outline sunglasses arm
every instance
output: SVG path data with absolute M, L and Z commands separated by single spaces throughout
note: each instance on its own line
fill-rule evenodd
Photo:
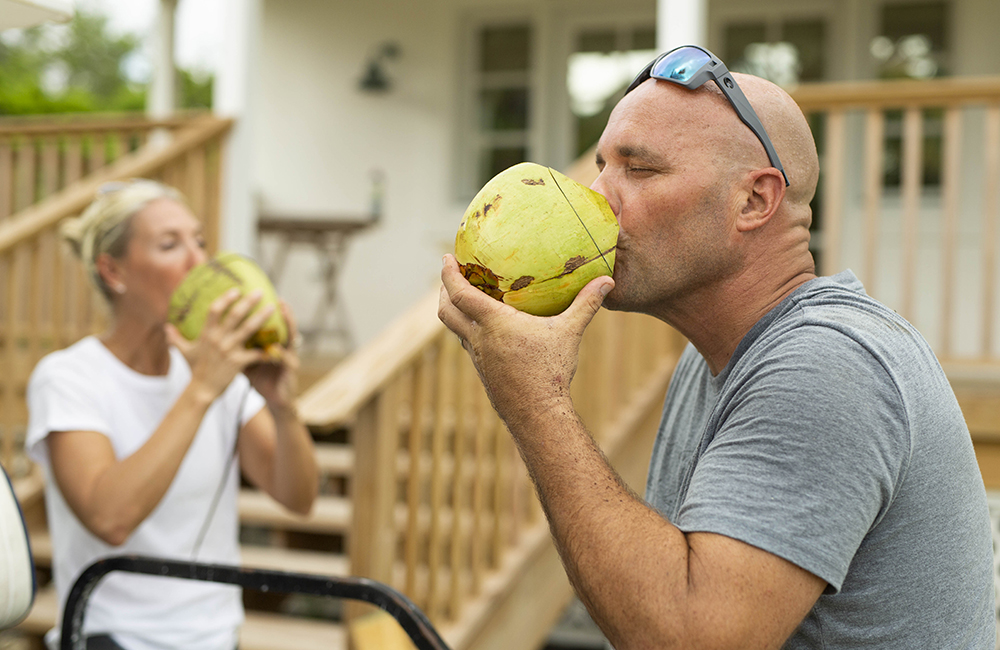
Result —
M 766 132 L 756 113 L 727 69 L 723 68 L 721 72 L 716 70 L 716 75 L 710 75 L 733 107 L 741 120 L 757 137 L 765 148 L 770 163 L 782 173 L 787 187 L 790 183 L 771 141 L 765 134 Z

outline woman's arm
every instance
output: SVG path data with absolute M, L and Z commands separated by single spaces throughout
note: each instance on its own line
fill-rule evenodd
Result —
M 189 448 L 210 405 L 226 388 L 241 370 L 262 358 L 261 351 L 247 349 L 243 343 L 264 323 L 271 310 L 264 309 L 246 317 L 260 296 L 250 295 L 238 301 L 238 294 L 228 294 L 213 303 L 202 334 L 196 342 L 183 342 L 181 348 L 191 367 L 191 380 L 149 439 L 133 454 L 121 460 L 117 459 L 110 441 L 105 435 L 92 431 L 51 431 L 46 439 L 54 479 L 69 507 L 88 530 L 108 544 L 120 545 L 153 510 L 164 496 Z M 172 331 L 168 334 L 176 343 L 178 335 Z
M 239 445 L 241 468 L 248 480 L 291 511 L 305 515 L 310 512 L 318 490 L 318 472 L 312 439 L 306 428 L 298 418 L 294 405 L 286 408 L 264 408 L 250 419 L 240 432 Z
M 265 399 L 267 406 L 249 420 L 240 432 L 239 447 L 242 470 L 250 482 L 266 492 L 285 507 L 300 514 L 309 514 L 318 491 L 318 473 L 313 442 L 310 434 L 299 418 L 296 410 L 298 358 L 294 345 L 291 349 L 282 349 L 279 357 L 271 362 L 253 365 L 245 372 L 254 387 Z M 293 341 L 297 338 L 296 320 L 287 304 L 282 303 L 281 307 Z

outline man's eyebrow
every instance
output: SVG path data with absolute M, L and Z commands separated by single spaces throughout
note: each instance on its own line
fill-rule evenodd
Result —
M 619 156 L 626 159 L 639 160 L 644 162 L 662 164 L 663 158 L 655 152 L 647 147 L 640 145 L 622 145 L 617 148 L 617 152 Z

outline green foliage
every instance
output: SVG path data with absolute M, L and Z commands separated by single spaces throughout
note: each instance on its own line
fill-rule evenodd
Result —
M 142 111 L 145 106 L 147 84 L 130 79 L 125 71 L 129 59 L 135 56 L 141 45 L 141 38 L 134 34 L 114 34 L 109 29 L 107 16 L 78 9 L 72 20 L 66 26 L 43 26 L 7 33 L 0 41 L 0 115 L 9 115 L 104 111 Z M 178 97 L 181 108 L 211 107 L 212 75 L 200 75 L 181 69 L 178 73 Z M 60 82 L 46 84 L 45 80 L 54 78 Z

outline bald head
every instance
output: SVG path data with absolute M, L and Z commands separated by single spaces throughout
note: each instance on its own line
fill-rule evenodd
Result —
M 716 84 L 710 81 L 693 91 L 662 80 L 649 79 L 624 98 L 616 110 L 646 114 L 654 122 L 671 121 L 681 134 L 688 134 L 691 146 L 711 147 L 720 168 L 739 171 L 771 166 L 764 148 L 753 132 L 743 123 Z M 819 173 L 818 157 L 812 133 L 800 109 L 791 97 L 777 85 L 756 76 L 732 73 L 761 121 L 779 157 L 789 181 L 785 197 L 786 204 L 807 206 L 814 196 Z

